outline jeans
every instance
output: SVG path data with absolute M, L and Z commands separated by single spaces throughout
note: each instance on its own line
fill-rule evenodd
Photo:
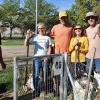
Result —
M 94 70 L 99 71 L 100 71 L 100 58 L 95 59 L 93 60 L 92 71 L 92 75 L 94 75 Z M 90 64 L 91 59 L 87 58 L 86 60 L 86 64 L 88 67 L 89 70 Z
M 84 72 L 86 68 L 85 68 L 84 64 L 85 66 L 86 62 L 82 62 L 80 63 L 76 63 L 76 75 L 77 77 L 75 78 L 80 78 L 82 74 L 81 72 Z M 75 62 L 71 62 L 71 73 L 73 80 L 75 77 Z M 82 64 L 81 65 L 81 63 L 82 63 Z
M 34 60 L 33 63 L 33 81 L 35 89 L 35 90 L 39 90 L 43 91 L 44 89 L 44 60 Z M 45 65 L 46 65 L 46 78 L 47 80 L 48 72 L 49 64 L 49 60 L 48 60 Z

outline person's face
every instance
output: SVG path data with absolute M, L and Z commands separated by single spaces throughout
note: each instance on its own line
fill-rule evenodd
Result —
M 77 35 L 80 36 L 81 36 L 82 31 L 82 27 L 79 25 L 74 28 L 76 35 L 77 37 Z
M 39 25 L 38 28 L 38 33 L 42 35 L 46 34 L 45 33 L 45 27 L 43 25 Z
M 90 26 L 94 26 L 96 23 L 95 17 L 93 16 L 89 16 L 88 18 L 87 16 L 87 21 Z
M 68 17 L 66 16 L 62 16 L 64 17 L 59 18 L 61 24 L 65 25 L 68 19 Z

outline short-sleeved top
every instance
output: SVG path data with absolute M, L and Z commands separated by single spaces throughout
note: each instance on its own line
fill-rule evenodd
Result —
M 0 34 L 0 46 L 1 44 L 1 32 Z
M 91 59 L 93 52 L 93 50 L 94 46 L 96 48 L 95 57 L 93 58 L 100 58 L 100 45 L 99 41 L 100 43 L 100 39 L 99 35 L 96 35 L 95 39 L 93 39 L 94 36 L 97 31 L 97 27 L 98 23 L 94 28 L 89 27 L 86 29 L 87 37 L 89 41 L 89 50 L 87 54 L 86 53 L 86 57 Z
M 80 45 L 79 50 L 80 48 L 80 50 L 77 56 L 78 58 L 76 59 L 75 55 L 75 50 L 73 46 L 73 42 L 74 44 L 76 42 L 76 38 L 72 38 L 70 43 L 69 50 L 71 53 L 71 62 L 75 62 L 75 59 L 77 60 L 76 61 L 83 62 L 87 61 L 86 60 L 86 54 L 88 51 L 88 39 L 84 36 L 82 37 L 81 37 L 79 41 Z
M 58 24 L 54 26 L 51 30 L 50 36 L 54 36 L 55 42 L 55 51 L 56 55 L 58 53 L 64 52 L 68 52 L 69 54 L 69 48 L 70 40 L 72 35 L 73 29 L 74 28 L 70 25 L 65 26 L 61 24 Z
M 50 37 L 46 36 L 36 35 L 32 37 L 29 42 L 32 44 L 35 43 L 34 56 L 38 56 L 45 55 L 48 49 L 48 45 L 49 47 L 51 45 L 51 41 Z

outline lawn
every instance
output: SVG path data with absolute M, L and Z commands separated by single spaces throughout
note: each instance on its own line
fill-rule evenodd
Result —
M 2 46 L 8 46 L 17 45 L 15 46 L 20 45 L 24 45 L 24 40 L 3 40 L 2 42 Z M 54 44 L 54 40 L 52 40 L 52 44 Z
M 13 85 L 13 67 L 12 66 L 9 66 L 5 69 L 0 71 L 0 94 L 5 92 L 9 90 L 10 91 L 12 91 L 13 87 L 12 89 Z
M 4 40 L 6 41 L 2 41 L 2 45 L 4 46 L 8 46 L 17 45 L 15 46 L 20 45 L 24 45 L 24 40 Z

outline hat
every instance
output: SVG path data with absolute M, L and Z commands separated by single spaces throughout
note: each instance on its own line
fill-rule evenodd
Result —
M 98 15 L 97 15 L 93 12 L 88 12 L 86 15 L 85 19 L 83 20 L 86 22 L 87 22 L 87 18 L 91 16 L 94 16 L 96 20 L 97 21 L 99 17 Z
M 67 11 L 63 11 L 59 12 L 59 18 L 63 17 L 64 16 L 68 16 L 66 12 Z

